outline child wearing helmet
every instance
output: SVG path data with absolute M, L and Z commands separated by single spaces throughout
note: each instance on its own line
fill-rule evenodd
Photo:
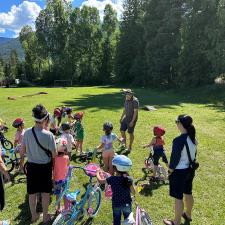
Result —
M 82 154 L 83 146 L 84 133 L 84 129 L 82 123 L 82 119 L 84 114 L 83 112 L 79 112 L 75 114 L 74 114 L 73 118 L 75 119 L 74 128 L 75 137 L 76 143 L 76 150 L 80 150 L 80 154 Z
M 75 148 L 75 141 L 73 137 L 70 133 L 70 127 L 69 123 L 63 123 L 61 126 L 62 133 L 61 137 L 66 139 L 67 141 L 67 154 L 68 154 L 70 159 L 71 159 L 72 149 L 73 145 Z
M 20 166 L 19 170 L 22 174 L 23 173 L 24 159 L 24 157 L 22 157 L 22 154 L 20 150 L 21 148 L 23 138 L 25 130 L 24 127 L 24 120 L 21 118 L 17 118 L 13 121 L 12 126 L 17 129 L 16 134 L 15 132 L 14 145 L 15 152 L 20 154 L 20 158 L 21 158 L 20 162 Z
M 72 114 L 73 110 L 71 107 L 62 106 L 61 110 L 62 114 L 63 121 L 61 122 L 65 123 L 67 122 L 71 124 L 73 122 L 73 118 Z
M 53 175 L 54 185 L 54 193 L 56 196 L 56 202 L 59 198 L 59 194 L 60 195 L 63 189 L 68 171 L 69 161 L 69 157 L 67 154 L 67 140 L 64 138 L 60 138 L 56 140 L 57 151 L 57 155 L 54 159 Z M 56 212 L 59 213 L 60 211 L 60 201 L 56 207 Z
M 62 118 L 62 113 L 60 108 L 55 108 L 53 114 L 50 119 L 50 132 L 52 132 L 55 136 L 58 132 L 58 127 L 60 126 Z
M 104 166 L 105 172 L 109 172 L 111 175 L 113 172 L 112 159 L 113 159 L 115 152 L 114 154 L 113 143 L 117 139 L 120 143 L 121 141 L 115 133 L 112 133 L 113 128 L 113 124 L 110 122 L 105 122 L 103 125 L 103 130 L 105 133 L 101 138 L 101 142 L 99 146 L 97 146 L 97 149 L 103 149 L 102 155 L 103 159 Z
M 154 167 L 152 179 L 153 181 L 157 178 L 155 178 L 157 169 L 159 163 L 159 159 L 162 158 L 163 161 L 169 169 L 168 161 L 166 156 L 164 147 L 165 143 L 163 137 L 164 133 L 165 135 L 165 130 L 163 127 L 159 126 L 155 126 L 153 129 L 153 132 L 154 136 L 149 144 L 143 146 L 143 148 L 152 147 L 153 147 L 153 159 Z
M 121 215 L 123 214 L 125 221 L 129 218 L 131 217 L 132 209 L 132 202 L 131 193 L 135 196 L 135 192 L 132 179 L 129 177 L 128 172 L 131 169 L 132 165 L 132 161 L 127 157 L 123 155 L 117 155 L 112 159 L 113 171 L 114 171 L 113 176 L 111 176 L 105 179 L 104 177 L 100 176 L 100 170 L 97 171 L 97 178 L 99 182 L 103 184 L 106 183 L 111 186 L 112 190 L 112 199 L 113 221 L 113 225 L 121 225 Z M 132 222 L 131 224 L 135 223 L 134 218 Z

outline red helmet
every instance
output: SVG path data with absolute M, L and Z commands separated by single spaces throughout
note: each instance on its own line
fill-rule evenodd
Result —
M 55 108 L 57 109 L 54 109 L 54 115 L 58 118 L 62 116 L 61 110 L 59 108 Z
M 159 126 L 155 126 L 153 129 L 153 131 L 154 135 L 159 137 L 164 135 L 165 133 L 165 129 L 163 127 Z
M 17 128 L 23 124 L 24 124 L 24 120 L 21 118 L 16 118 L 12 124 L 13 127 L 16 128 Z
M 76 119 L 82 119 L 84 114 L 83 112 L 79 112 L 74 114 L 74 119 L 78 120 Z

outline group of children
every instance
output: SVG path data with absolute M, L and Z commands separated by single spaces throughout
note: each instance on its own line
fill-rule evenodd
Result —
M 100 171 L 97 171 L 97 178 L 100 183 L 106 183 L 111 186 L 113 194 L 112 196 L 113 218 L 113 225 L 121 225 L 121 213 L 123 213 L 125 219 L 129 218 L 130 213 L 132 212 L 131 207 L 131 193 L 135 193 L 132 181 L 128 174 L 132 164 L 131 160 L 127 157 L 123 155 L 116 155 L 113 146 L 113 142 L 116 141 L 123 143 L 123 139 L 121 139 L 113 132 L 113 124 L 109 122 L 103 123 L 103 129 L 104 133 L 101 139 L 100 143 L 97 147 L 98 150 L 102 150 L 102 154 L 104 165 L 104 171 L 109 173 L 113 176 L 106 178 L 100 176 Z M 54 185 L 54 192 L 56 196 L 57 200 L 64 186 L 68 170 L 68 167 L 70 163 L 72 148 L 76 148 L 82 154 L 83 149 L 84 129 L 82 124 L 83 112 L 79 112 L 73 115 L 71 108 L 63 107 L 54 109 L 54 112 L 49 121 L 49 126 L 44 129 L 49 129 L 56 137 L 57 155 L 54 159 L 53 175 Z M 165 143 L 163 137 L 165 133 L 165 129 L 159 126 L 153 128 L 154 136 L 149 144 L 142 146 L 145 148 L 153 147 L 154 170 L 153 173 L 152 180 L 155 181 L 156 170 L 161 157 L 168 167 L 168 162 L 164 148 Z M 15 135 L 14 146 L 17 152 L 20 152 L 20 147 L 22 143 L 23 136 L 25 129 L 24 120 L 18 117 L 12 124 L 17 130 Z M 58 214 L 61 211 L 60 204 L 58 204 L 56 209 Z M 23 161 L 20 162 L 20 171 L 23 171 Z

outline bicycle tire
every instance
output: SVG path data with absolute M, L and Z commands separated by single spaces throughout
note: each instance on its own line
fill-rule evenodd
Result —
M 92 196 L 89 196 L 88 203 L 91 197 L 91 205 L 89 205 L 89 208 L 92 208 L 93 212 L 90 214 L 89 213 L 89 217 L 93 218 L 94 217 L 97 215 L 101 205 L 101 199 L 102 197 L 101 190 L 98 186 L 94 191 L 93 189 L 93 193 Z M 94 208 L 92 207 L 93 197 L 96 199 L 97 204 L 98 205 L 94 206 Z
M 7 155 L 6 154 L 3 158 L 4 163 L 7 169 L 7 173 L 8 171 L 9 173 L 13 170 L 15 165 L 12 159 Z
M 72 212 L 70 211 L 65 211 L 61 213 L 57 216 L 52 224 L 53 225 L 71 225 L 71 224 L 75 225 L 80 221 L 79 216 L 79 214 L 77 214 L 75 218 L 72 219 L 72 221 L 70 221 Z
M 6 139 L 4 140 L 3 140 L 2 144 L 5 149 L 7 150 L 11 150 L 13 147 L 13 146 L 12 142 Z

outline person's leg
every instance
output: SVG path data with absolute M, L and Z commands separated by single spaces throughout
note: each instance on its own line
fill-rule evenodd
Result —
M 126 148 L 126 132 L 121 130 L 121 137 L 123 138 L 123 142 L 125 145 Z
M 115 154 L 114 151 L 111 151 L 109 161 L 109 172 L 112 176 L 113 172 L 113 168 L 112 161 L 114 157 Z
M 126 219 L 127 219 L 132 211 L 132 209 L 131 204 L 127 204 L 126 206 L 122 208 L 122 212 L 125 220 Z
M 190 219 L 192 218 L 192 209 L 194 204 L 194 200 L 193 196 L 188 194 L 184 194 L 185 200 L 186 211 L 185 212 L 186 216 Z
M 109 171 L 109 156 L 108 152 L 103 152 L 103 159 L 104 167 L 104 171 L 107 172 Z
M 113 208 L 113 225 L 121 225 L 121 208 L 119 207 L 117 208 Z
M 45 223 L 50 220 L 50 217 L 48 213 L 48 209 L 50 202 L 50 194 L 48 193 L 41 193 L 42 199 L 43 216 L 43 222 Z
M 78 142 L 80 142 L 80 153 L 84 152 L 83 151 L 83 141 L 82 140 Z
M 181 221 L 181 219 L 183 212 L 184 207 L 183 200 L 177 199 L 175 199 L 175 215 L 174 224 L 176 225 L 180 225 Z
M 31 217 L 31 221 L 34 222 L 37 220 L 38 220 L 39 215 L 38 215 L 36 211 L 37 199 L 37 194 L 29 194 L 29 205 L 32 219 Z
M 129 133 L 129 137 L 130 137 L 129 141 L 129 145 L 128 150 L 132 151 L 130 150 L 132 150 L 132 146 L 134 139 L 134 134 L 133 133 Z

